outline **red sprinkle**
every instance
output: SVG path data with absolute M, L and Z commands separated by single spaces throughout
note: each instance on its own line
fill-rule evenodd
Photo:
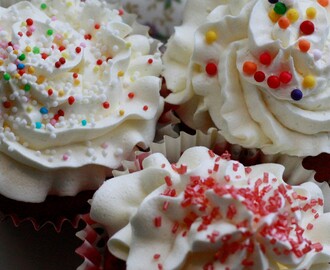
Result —
M 149 109 L 147 105 L 144 105 L 143 108 L 144 111 L 147 111 Z
M 53 94 L 53 90 L 52 89 L 48 89 L 47 94 L 48 92 L 49 97 L 50 96 Z
M 308 20 L 303 21 L 300 25 L 300 30 L 303 34 L 307 35 L 311 35 L 315 30 L 314 23 Z
M 100 24 L 96 23 L 94 26 L 94 27 L 96 30 L 100 29 Z
M 26 24 L 29 26 L 33 25 L 34 22 L 33 19 L 29 18 L 27 19 L 26 20 Z
M 268 86 L 273 89 L 275 89 L 279 87 L 280 85 L 280 81 L 279 77 L 278 77 L 274 75 L 273 75 L 269 77 L 268 76 L 267 82 Z
M 98 59 L 96 62 L 97 65 L 102 65 L 103 61 L 102 59 Z
M 214 76 L 217 75 L 218 69 L 216 64 L 211 62 L 207 64 L 205 68 L 206 73 L 210 76 Z
M 110 103 L 106 101 L 102 103 L 104 109 L 108 109 L 110 107 Z
M 124 14 L 124 11 L 121 9 L 118 10 L 118 15 L 121 16 Z
M 291 81 L 292 77 L 292 74 L 291 73 L 287 71 L 284 71 L 280 73 L 279 78 L 282 83 L 287 84 Z
M 71 95 L 68 99 L 68 103 L 71 105 L 75 102 L 75 98 L 72 96 Z
M 66 63 L 66 59 L 63 57 L 62 56 L 59 60 L 59 61 L 61 64 L 65 64 Z
M 135 95 L 133 92 L 129 92 L 131 93 L 128 93 L 128 98 L 133 99 Z
M 254 79 L 258 82 L 263 82 L 265 80 L 265 76 L 264 72 L 260 71 L 257 71 L 254 75 Z
M 73 78 L 76 78 L 74 79 L 78 78 L 78 74 L 77 73 L 73 73 Z
M 91 40 L 92 39 L 92 35 L 90 34 L 85 34 L 84 36 L 85 40 Z
M 81 51 L 81 47 L 76 47 L 75 50 L 77 54 L 78 52 L 78 55 Z
M 57 61 L 55 64 L 56 69 L 57 68 L 60 68 L 61 66 L 61 62 Z
M 41 56 L 43 60 L 47 59 L 47 58 L 49 55 L 45 53 L 41 53 Z
M 153 59 L 149 58 L 151 59 L 148 59 L 148 64 L 152 64 L 153 63 Z
M 259 57 L 260 64 L 261 62 L 262 64 L 267 66 L 271 64 L 272 58 L 269 52 L 266 52 L 262 53 Z
M 62 45 L 59 47 L 59 51 L 62 51 L 66 49 L 66 47 Z
M 4 103 L 3 101 L 3 106 L 8 109 L 9 108 L 11 107 L 11 102 L 9 101 L 5 101 Z
M 58 115 L 60 116 L 64 116 L 65 115 L 64 111 L 60 109 L 59 111 L 58 109 Z

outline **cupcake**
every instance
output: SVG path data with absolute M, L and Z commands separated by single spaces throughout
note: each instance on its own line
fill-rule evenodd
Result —
M 91 218 L 104 225 L 111 237 L 108 243 L 109 250 L 116 256 L 126 261 L 128 269 L 244 269 L 327 269 L 330 258 L 330 250 L 329 233 L 327 227 L 330 217 L 329 213 L 322 212 L 325 203 L 321 189 L 314 182 L 307 182 L 299 186 L 291 186 L 285 183 L 282 178 L 284 167 L 278 164 L 263 164 L 247 167 L 236 161 L 230 160 L 227 155 L 219 156 L 206 147 L 193 147 L 184 152 L 177 163 L 171 163 L 160 153 L 152 154 L 143 161 L 143 170 L 116 177 L 104 183 L 94 196 L 92 201 Z
M 92 190 L 98 188 L 103 181 L 112 174 L 112 170 L 117 167 L 137 149 L 146 149 L 153 140 L 155 135 L 156 123 L 163 109 L 163 99 L 160 95 L 162 63 L 159 50 L 160 42 L 148 36 L 148 28 L 137 23 L 134 16 L 126 13 L 117 2 L 112 3 L 100 0 L 72 1 L 43 1 L 19 2 L 7 8 L 0 8 L 1 21 L 0 36 L 0 83 L 1 87 L 0 122 L 0 158 L 1 162 L 0 193 L 8 198 L 33 203 L 44 201 L 47 195 L 73 196 L 83 190 Z
M 164 75 L 168 87 L 172 92 L 166 100 L 170 103 L 180 105 L 177 113 L 188 126 L 206 131 L 211 127 L 216 127 L 229 142 L 248 148 L 257 148 L 268 154 L 286 154 L 303 157 L 330 151 L 329 77 L 329 42 L 328 38 L 329 24 L 329 10 L 328 1 L 295 0 L 271 1 L 264 0 L 252 1 L 206 1 L 192 0 L 187 2 L 182 26 L 176 28 L 175 32 L 169 41 L 163 58 L 165 67 Z

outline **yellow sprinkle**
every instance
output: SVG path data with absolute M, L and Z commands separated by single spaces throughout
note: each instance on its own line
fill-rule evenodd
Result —
M 3 124 L 3 128 L 6 128 L 4 129 L 9 128 L 10 130 L 10 125 L 9 127 L 8 123 L 4 122 Z
M 30 106 L 29 105 L 26 109 L 28 113 L 29 111 L 29 113 L 33 111 L 31 110 L 34 109 Z
M 310 7 L 306 9 L 306 16 L 310 19 L 314 19 L 316 17 L 317 11 L 314 7 Z
M 118 77 L 120 77 L 124 76 L 124 72 L 123 71 L 119 71 L 117 74 Z
M 218 38 L 218 36 L 216 32 L 212 30 L 209 30 L 207 33 L 206 31 L 205 38 L 206 43 L 211 44 L 217 40 Z
M 45 80 L 46 79 L 45 76 L 41 75 L 39 75 L 37 81 L 35 81 L 39 84 L 42 84 Z
M 276 13 L 273 9 L 271 9 L 268 14 L 269 17 L 272 22 L 275 23 L 278 21 L 281 16 L 281 15 Z
M 80 80 L 76 79 L 74 81 L 74 85 L 77 86 L 80 84 Z
M 94 72 L 98 72 L 99 71 L 99 67 L 98 66 L 94 66 L 93 70 Z
M 14 78 L 19 79 L 20 79 L 21 75 L 20 77 L 20 74 L 16 73 L 14 76 Z
M 32 50 L 30 46 L 26 46 L 25 49 L 26 52 L 31 52 Z
M 126 45 L 127 48 L 130 48 L 132 46 L 131 42 L 127 42 Z
M 315 80 L 314 76 L 310 75 L 306 75 L 308 76 L 305 76 L 302 83 L 304 88 L 314 88 L 316 84 L 316 80 Z
M 68 33 L 67 32 L 63 34 L 63 36 L 66 40 L 68 37 Z
M 131 83 L 132 82 L 136 81 L 135 80 L 135 79 L 132 75 L 130 78 Z
M 4 62 L 1 58 L 0 61 L 0 66 L 2 66 Z
M 68 2 L 66 3 L 67 7 L 70 7 L 74 4 L 72 2 Z
M 65 94 L 64 90 L 59 90 L 58 93 L 59 96 L 61 97 L 65 95 Z
M 298 10 L 297 10 L 293 8 L 289 9 L 286 13 L 286 17 L 291 21 L 289 22 L 293 23 L 297 21 L 299 17 L 299 13 Z
M 19 53 L 18 50 L 14 50 L 13 53 L 16 55 Z
M 29 66 L 27 70 L 29 74 L 34 74 L 35 70 L 36 69 L 32 66 Z
M 198 73 L 202 72 L 202 68 L 201 65 L 197 64 L 196 62 L 193 66 L 193 70 Z
M 24 20 L 21 24 L 21 26 L 27 26 L 27 24 Z
M 119 109 L 119 115 L 122 116 L 125 114 L 125 111 L 121 109 L 120 111 Z

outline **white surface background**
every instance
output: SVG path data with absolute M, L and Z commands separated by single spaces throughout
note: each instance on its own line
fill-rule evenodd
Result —
M 82 242 L 74 234 L 80 229 L 73 229 L 69 223 L 64 223 L 61 233 L 57 233 L 52 226 L 47 225 L 38 232 L 35 231 L 32 225 L 28 222 L 26 222 L 17 228 L 13 226 L 11 219 L 7 219 L 0 223 L 0 270 L 74 270 L 82 263 L 82 259 L 75 253 L 75 249 L 80 246 Z

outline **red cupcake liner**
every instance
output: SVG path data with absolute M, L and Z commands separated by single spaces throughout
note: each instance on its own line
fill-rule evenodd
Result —
M 91 199 L 95 191 L 84 191 L 72 197 L 68 196 L 61 197 L 59 196 L 48 196 L 44 202 L 40 203 L 34 203 L 22 202 L 10 199 L 0 195 L 0 221 L 10 218 L 14 225 L 17 227 L 26 222 L 31 223 L 36 231 L 47 225 L 52 226 L 56 232 L 60 232 L 65 223 L 69 223 L 73 228 L 77 228 L 81 219 L 80 215 L 88 213 L 90 209 L 90 206 L 87 200 Z
M 75 235 L 83 241 L 81 246 L 76 249 L 76 253 L 84 259 L 83 263 L 76 270 L 123 270 L 127 268 L 125 262 L 113 256 L 108 250 L 106 244 L 109 238 L 106 232 L 102 226 L 93 221 L 88 214 L 81 216 L 81 218 L 85 223 L 87 225 L 80 231 Z

